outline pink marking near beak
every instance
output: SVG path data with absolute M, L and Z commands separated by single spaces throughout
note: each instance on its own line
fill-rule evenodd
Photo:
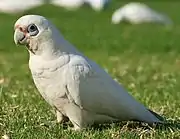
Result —
M 18 29 L 22 32 L 23 32 L 26 37 L 28 32 L 27 31 L 27 27 L 26 26 L 16 25 L 15 28 L 15 30 Z

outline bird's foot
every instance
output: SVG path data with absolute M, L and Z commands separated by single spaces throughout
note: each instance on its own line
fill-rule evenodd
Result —
M 61 113 L 58 111 L 56 111 L 57 123 L 65 123 L 69 121 L 69 118 L 65 116 Z
M 40 126 L 48 126 L 48 127 L 57 125 L 58 122 L 55 120 L 53 121 L 46 121 L 40 124 Z
M 84 129 L 78 126 L 75 126 L 73 127 L 68 128 L 73 131 L 80 131 Z

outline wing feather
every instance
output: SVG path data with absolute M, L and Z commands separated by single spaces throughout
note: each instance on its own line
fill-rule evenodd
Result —
M 69 93 L 73 99 L 76 104 L 77 105 L 86 110 L 91 111 L 98 114 L 107 115 L 112 117 L 122 119 L 122 120 L 139 119 L 147 118 L 153 119 L 153 118 L 157 120 L 144 106 L 139 103 L 122 88 L 124 87 L 121 86 L 115 81 L 103 70 L 96 64 L 81 57 L 75 57 L 69 64 L 69 68 L 67 75 L 67 88 Z

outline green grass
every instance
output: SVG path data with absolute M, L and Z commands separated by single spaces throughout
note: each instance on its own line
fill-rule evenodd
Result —
M 107 10 L 101 13 L 97 13 L 88 8 L 83 8 L 75 12 L 71 12 L 52 6 L 48 6 L 37 8 L 27 12 L 29 14 L 39 14 L 47 17 L 60 29 L 64 36 L 80 50 L 90 58 L 94 60 L 103 67 L 107 69 L 109 73 L 126 87 L 129 92 L 138 100 L 153 110 L 164 116 L 169 121 L 175 121 L 169 126 L 164 126 L 156 128 L 146 128 L 135 123 L 124 123 L 107 125 L 97 128 L 93 128 L 80 132 L 74 132 L 63 128 L 63 125 L 53 124 L 42 125 L 42 124 L 56 119 L 49 106 L 41 97 L 35 87 L 31 78 L 30 72 L 28 68 L 28 54 L 24 48 L 15 46 L 13 42 L 13 25 L 17 18 L 22 15 L 11 15 L 0 14 L 0 103 L 0 136 L 6 134 L 10 136 L 14 139 L 48 139 L 99 138 L 106 139 L 115 138 L 135 139 L 138 138 L 154 138 L 161 139 L 180 138 L 180 79 L 180 23 L 179 12 L 180 2 L 154 2 L 148 3 L 151 7 L 160 11 L 165 12 L 172 18 L 175 23 L 173 28 L 168 28 L 158 25 L 130 25 L 126 24 L 116 25 L 111 25 L 110 22 L 111 15 L 114 9 L 122 5 L 124 3 L 113 2 Z

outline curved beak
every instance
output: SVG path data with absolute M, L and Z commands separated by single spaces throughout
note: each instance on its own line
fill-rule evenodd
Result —
M 20 44 L 21 45 L 26 45 L 28 43 L 27 40 L 25 33 L 21 31 L 17 28 L 14 33 L 14 41 L 16 45 Z

